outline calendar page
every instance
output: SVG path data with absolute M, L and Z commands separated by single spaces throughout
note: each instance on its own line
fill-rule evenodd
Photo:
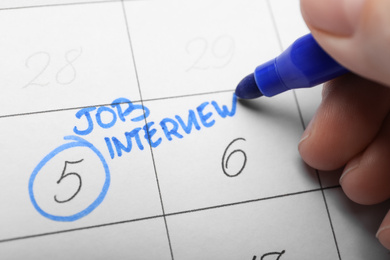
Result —
M 297 38 L 309 32 L 301 18 L 298 0 L 141 0 L 135 1 L 8 0 L 0 2 L 0 159 L 0 259 L 236 259 L 259 260 L 316 259 L 389 259 L 390 255 L 375 238 L 377 227 L 390 206 L 389 202 L 373 206 L 360 206 L 347 199 L 338 183 L 340 172 L 320 172 L 305 165 L 299 155 L 297 146 L 304 129 L 313 115 L 321 99 L 321 87 L 284 93 L 271 99 L 240 100 L 233 94 L 237 83 L 258 65 L 277 56 Z

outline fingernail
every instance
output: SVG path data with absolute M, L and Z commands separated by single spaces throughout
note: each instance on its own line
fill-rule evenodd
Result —
M 390 210 L 386 215 L 381 224 L 376 235 L 377 238 L 383 246 L 390 250 Z
M 377 238 L 379 239 L 381 235 L 382 234 L 386 231 L 390 231 L 390 226 L 383 226 L 385 227 L 380 227 L 377 233 L 376 234 L 376 238 Z
M 301 0 L 301 9 L 303 17 L 309 25 L 315 28 L 332 34 L 349 36 L 353 34 L 355 28 L 359 21 L 363 6 L 366 0 Z
M 310 133 L 305 134 L 306 132 L 305 130 L 305 132 L 302 136 L 298 144 L 298 148 L 300 144 L 310 136 Z
M 314 116 L 306 127 L 304 133 L 303 133 L 301 138 L 298 144 L 298 151 L 299 149 L 299 148 L 302 142 L 306 140 L 311 134 L 311 130 L 314 119 Z
M 350 173 L 355 170 L 359 167 L 360 160 L 360 156 L 357 157 L 348 163 L 341 176 L 339 180 L 339 183 L 342 184 L 343 178 Z

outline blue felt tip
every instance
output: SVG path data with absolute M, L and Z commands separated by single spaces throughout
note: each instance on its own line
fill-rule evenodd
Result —
M 315 86 L 342 75 L 349 71 L 339 64 L 320 47 L 311 34 L 308 34 L 296 40 L 293 44 L 277 57 L 257 67 L 254 73 L 244 78 L 239 84 L 236 90 L 236 95 L 241 98 L 246 99 L 250 99 L 262 96 L 271 97 L 281 93 L 292 89 L 307 88 Z
M 235 93 L 239 98 L 246 99 L 252 99 L 257 98 L 263 96 L 262 92 L 259 89 L 256 83 L 255 78 L 253 73 L 241 80 L 237 87 L 235 91 Z

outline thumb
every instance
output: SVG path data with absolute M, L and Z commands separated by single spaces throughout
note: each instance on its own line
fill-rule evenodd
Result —
M 301 0 L 301 10 L 303 17 L 317 42 L 336 60 L 351 71 L 364 77 L 385 85 L 390 86 L 390 0 Z

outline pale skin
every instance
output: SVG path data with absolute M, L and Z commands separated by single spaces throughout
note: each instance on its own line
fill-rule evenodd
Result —
M 324 85 L 322 102 L 311 122 L 303 134 L 299 146 L 300 153 L 304 161 L 314 168 L 322 170 L 332 170 L 344 167 L 340 182 L 343 190 L 348 197 L 355 202 L 366 205 L 380 203 L 390 198 L 390 0 L 301 0 L 301 9 L 304 19 L 317 42 L 338 62 L 353 72 L 330 82 Z M 377 237 L 383 246 L 390 250 L 390 211 L 378 225 Z

